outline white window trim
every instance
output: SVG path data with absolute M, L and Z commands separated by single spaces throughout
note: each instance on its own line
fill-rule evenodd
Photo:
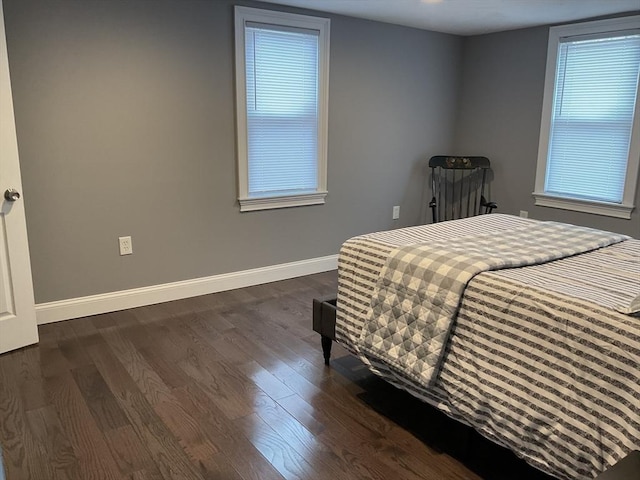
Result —
M 310 205 L 324 204 L 327 193 L 328 106 L 330 32 L 330 19 L 268 10 L 235 6 L 235 35 L 237 134 L 239 189 L 240 212 Z M 319 52 L 318 91 L 319 106 L 318 113 L 318 150 L 317 154 L 318 182 L 317 190 L 313 192 L 279 196 L 266 196 L 262 197 L 248 196 L 248 144 L 245 59 L 245 24 L 251 22 L 314 30 L 319 31 Z
M 558 49 L 561 38 L 629 30 L 640 28 L 640 15 L 622 18 L 612 19 L 553 27 L 550 28 L 544 89 L 543 106 L 535 185 L 535 190 L 532 194 L 535 198 L 535 205 L 583 212 L 620 218 L 630 219 L 634 204 L 640 166 L 640 91 L 637 97 L 634 116 L 625 184 L 622 202 L 619 204 L 615 203 L 591 201 L 556 196 L 545 193 L 545 179 L 546 175 L 550 128 L 554 94 Z

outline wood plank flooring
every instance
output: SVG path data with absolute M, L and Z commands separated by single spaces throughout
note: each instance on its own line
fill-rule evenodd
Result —
M 3 457 L 6 480 L 204 480 L 361 479 L 454 480 L 482 478 L 456 459 L 425 442 L 372 407 L 364 398 L 363 377 L 353 378 L 354 362 L 339 346 L 334 346 L 334 368 L 324 367 L 318 335 L 311 331 L 311 300 L 337 291 L 335 271 L 270 284 L 41 326 L 40 344 L 0 356 L 0 465 Z M 402 392 L 391 392 L 379 384 L 384 399 Z

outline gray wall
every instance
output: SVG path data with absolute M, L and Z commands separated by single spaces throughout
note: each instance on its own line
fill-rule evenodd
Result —
M 327 205 L 240 214 L 237 204 L 233 51 L 233 2 L 225 0 L 200 1 L 3 0 L 35 293 L 38 303 L 170 282 L 335 254 L 345 239 L 356 234 L 413 224 L 419 220 L 424 158 L 452 149 L 462 38 L 332 15 L 331 44 L 328 196 Z M 117 236 L 132 235 L 134 255 L 118 256 Z M 391 221 L 392 205 L 401 205 L 401 221 Z
M 519 214 L 519 210 L 526 210 L 532 218 L 572 223 L 625 233 L 640 238 L 640 187 L 637 193 L 631 220 L 627 220 L 550 208 L 535 206 L 532 194 L 534 188 L 542 107 L 548 36 L 548 27 L 541 27 L 464 38 L 463 47 L 462 85 L 459 96 L 455 138 L 455 147 L 460 154 L 484 155 L 490 158 L 495 178 L 492 183 L 491 199 L 497 202 L 501 213 Z

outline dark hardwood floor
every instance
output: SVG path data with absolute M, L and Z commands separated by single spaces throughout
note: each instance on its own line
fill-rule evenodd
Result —
M 334 344 L 334 367 L 324 367 L 318 334 L 311 331 L 311 299 L 336 292 L 336 273 L 331 272 L 265 285 L 41 326 L 40 344 L 0 356 L 0 443 L 7 480 L 234 479 L 240 480 L 303 479 L 409 479 L 482 479 L 435 441 L 440 434 L 425 423 L 395 419 L 389 401 L 402 402 L 399 411 L 422 415 L 432 411 L 360 370 L 356 361 Z M 457 437 L 441 417 L 433 421 L 442 437 Z M 527 469 L 520 464 L 507 467 L 510 478 L 524 478 L 517 468 Z M 452 444 L 469 443 L 468 434 L 462 433 Z M 426 436 L 410 427 L 419 424 L 432 433 Z M 490 452 L 491 464 L 505 463 Z M 466 461 L 471 457 L 466 453 L 457 456 Z

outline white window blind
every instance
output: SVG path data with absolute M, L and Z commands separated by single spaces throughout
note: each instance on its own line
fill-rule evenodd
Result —
M 246 97 L 248 167 L 248 196 L 285 195 L 295 193 L 315 192 L 318 188 L 318 35 L 317 31 L 248 23 L 245 28 Z
M 328 110 L 330 33 L 330 20 L 325 18 L 238 6 L 235 6 L 235 16 L 237 133 L 238 137 L 238 201 L 242 212 L 259 210 L 324 204 L 327 190 Z
M 560 40 L 557 62 L 544 192 L 552 195 L 604 202 L 621 203 L 623 199 L 640 69 L 640 34 L 634 34 L 566 38 Z

